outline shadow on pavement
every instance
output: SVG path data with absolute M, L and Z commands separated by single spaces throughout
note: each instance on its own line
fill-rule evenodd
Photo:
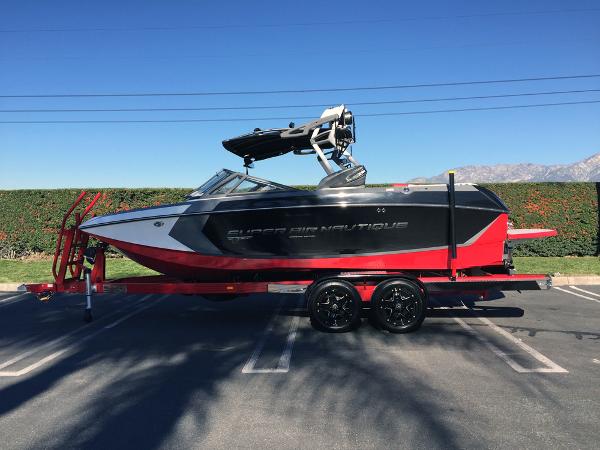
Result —
M 112 331 L 84 343 L 71 355 L 0 388 L 0 416 L 4 416 L 41 397 L 54 396 L 51 408 L 61 408 L 60 400 L 51 391 L 66 386 L 76 390 L 77 403 L 70 406 L 74 414 L 68 421 L 55 424 L 57 432 L 49 436 L 39 435 L 34 446 L 57 448 L 154 448 L 173 445 L 172 439 L 183 416 L 193 411 L 195 445 L 200 446 L 209 431 L 209 416 L 222 412 L 216 409 L 223 395 L 221 387 L 228 383 L 250 383 L 256 375 L 240 375 L 241 368 L 253 350 L 274 310 L 273 301 L 258 299 L 222 304 L 189 297 L 178 297 L 163 301 Z M 365 343 L 378 345 L 410 343 L 414 347 L 435 347 L 468 350 L 478 346 L 471 336 L 454 327 L 432 325 L 408 336 L 399 336 L 380 333 L 364 326 L 355 334 L 329 335 L 306 328 L 298 334 L 298 357 L 292 364 L 305 381 L 279 374 L 268 381 L 276 396 L 293 400 L 286 403 L 281 412 L 292 421 L 327 424 L 328 419 L 346 422 L 347 427 L 368 427 L 375 430 L 382 442 L 420 445 L 424 432 L 431 447 L 456 448 L 462 446 L 457 437 L 459 424 L 449 421 L 447 415 L 453 413 L 453 394 L 441 391 L 429 384 L 428 374 L 406 360 L 396 360 L 396 370 L 387 370 L 390 361 L 380 352 L 361 347 Z M 486 308 L 487 313 L 515 317 L 519 308 L 499 308 Z M 73 374 L 80 374 L 90 381 L 77 392 Z M 20 337 L 31 345 L 36 345 L 30 330 L 22 329 Z M 300 310 L 292 306 L 298 302 L 291 296 L 285 300 L 288 313 Z M 398 421 L 399 411 L 410 416 L 410 424 Z M 238 406 L 252 411 L 252 397 Z M 230 433 L 244 433 L 244 420 L 240 423 Z M 475 360 L 482 358 L 478 352 L 466 352 Z M 63 320 L 74 320 L 75 311 L 71 311 Z M 55 411 L 48 410 L 39 412 L 51 418 Z M 50 309 L 46 312 L 54 317 L 55 312 Z

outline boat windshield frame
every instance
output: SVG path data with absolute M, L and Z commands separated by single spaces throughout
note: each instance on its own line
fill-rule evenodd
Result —
M 222 169 L 212 177 L 185 197 L 190 200 L 211 196 L 236 195 L 244 195 L 254 193 L 281 192 L 284 191 L 294 191 L 298 189 L 292 187 L 238 172 L 235 172 L 228 169 Z M 270 187 L 270 189 L 246 192 L 235 192 L 238 186 L 247 180 L 262 185 Z M 217 192 L 224 186 L 230 184 L 226 189 L 221 192 Z M 232 180 L 236 180 L 236 182 L 231 184 Z
M 207 192 L 212 190 L 216 186 L 221 184 L 224 179 L 229 178 L 231 171 L 226 169 L 222 169 L 193 191 L 186 196 L 189 199 L 194 198 L 198 198 L 204 196 Z

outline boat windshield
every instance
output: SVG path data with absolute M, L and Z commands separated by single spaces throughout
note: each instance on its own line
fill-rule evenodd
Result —
M 215 195 L 236 195 L 250 193 L 273 191 L 284 191 L 295 190 L 293 188 L 266 180 L 257 178 L 244 174 L 223 169 L 202 185 L 188 195 L 187 198 L 191 199 Z
M 231 172 L 224 169 L 216 174 L 203 184 L 192 192 L 186 197 L 191 198 L 195 198 L 200 197 L 209 193 L 212 189 L 214 187 L 223 180 L 231 174 Z

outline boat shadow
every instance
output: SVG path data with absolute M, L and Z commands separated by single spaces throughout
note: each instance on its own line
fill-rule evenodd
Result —
M 488 318 L 511 317 L 520 317 L 524 316 L 524 311 L 521 307 L 489 305 L 490 301 L 498 300 L 505 297 L 501 294 L 477 303 L 477 298 L 473 296 L 455 297 L 436 297 L 431 300 L 427 310 L 427 317 L 442 317 L 446 318 L 457 317 L 461 318 L 466 317 L 484 317 Z M 309 317 L 309 313 L 305 307 L 296 307 L 282 310 L 281 315 L 301 317 Z M 368 319 L 370 315 L 370 309 L 367 303 L 362 309 L 361 314 L 361 319 Z

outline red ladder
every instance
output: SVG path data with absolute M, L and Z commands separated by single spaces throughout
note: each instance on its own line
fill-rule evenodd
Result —
M 79 229 L 79 225 L 94 206 L 102 194 L 98 192 L 82 213 L 75 211 L 74 218 L 74 225 L 66 226 L 73 213 L 86 196 L 86 192 L 83 190 L 76 200 L 64 216 L 62 222 L 58 235 L 57 243 L 52 266 L 52 271 L 56 284 L 61 286 L 65 284 L 68 269 L 71 277 L 70 280 L 79 280 L 83 271 L 84 255 L 89 239 L 89 235 Z

